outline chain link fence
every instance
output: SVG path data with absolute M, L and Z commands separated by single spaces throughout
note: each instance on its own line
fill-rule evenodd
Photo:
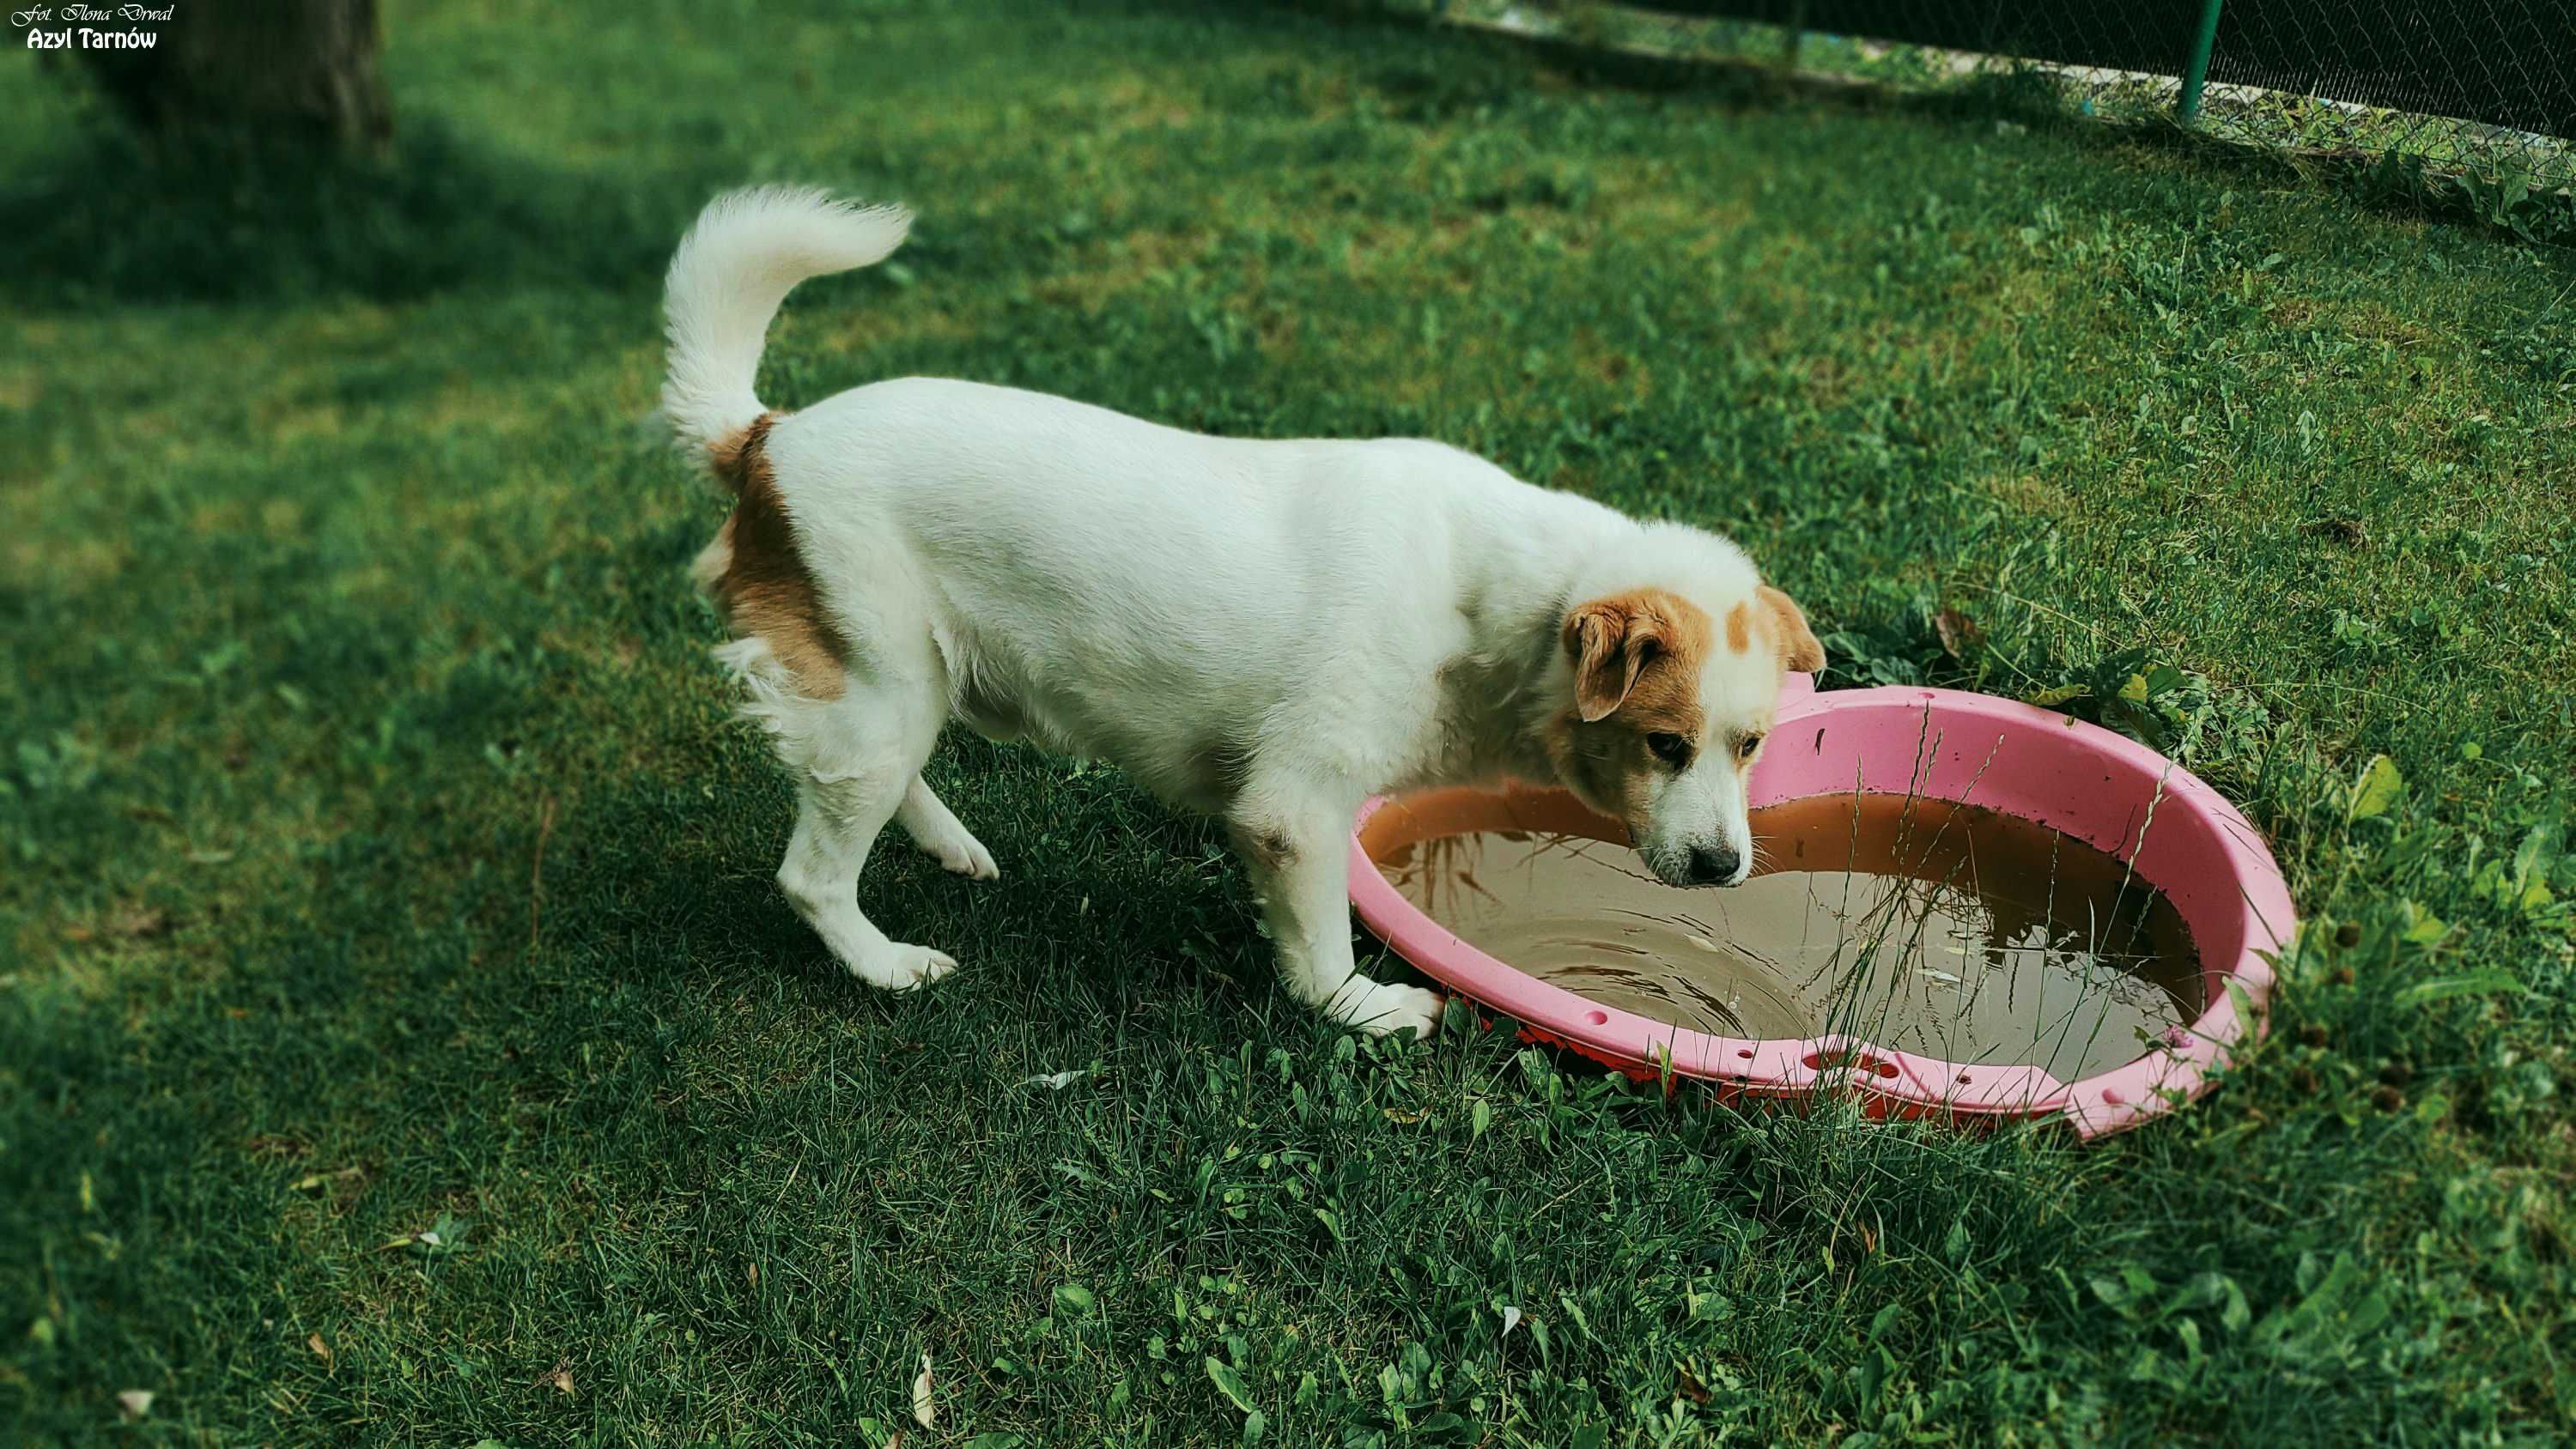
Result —
M 2129 123 L 2174 126 L 2277 153 L 2296 164 L 2331 165 L 2401 192 L 2446 192 L 2492 222 L 2524 234 L 2561 234 L 2576 187 L 2576 0 L 2125 0 L 2116 4 L 2049 6 L 2005 0 L 1654 0 L 1650 8 L 1551 0 L 1423 0 L 1443 19 L 1538 38 L 1673 57 L 1756 63 L 1923 92 L 2009 79 L 2020 94 L 2043 90 L 2074 113 Z

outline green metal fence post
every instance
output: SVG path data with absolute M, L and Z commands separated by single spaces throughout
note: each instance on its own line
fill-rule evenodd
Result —
M 2185 128 L 2194 125 L 2199 117 L 2204 87 L 2222 7 L 2222 0 L 2205 0 L 2183 84 L 2178 107 L 2178 119 Z

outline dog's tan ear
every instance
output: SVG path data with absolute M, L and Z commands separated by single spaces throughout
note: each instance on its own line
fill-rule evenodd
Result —
M 1757 587 L 1757 597 L 1772 611 L 1784 668 L 1791 671 L 1815 672 L 1825 668 L 1826 657 L 1820 643 L 1810 628 L 1802 611 L 1785 592 L 1767 585 Z
M 1578 717 L 1585 723 L 1597 722 L 1615 712 L 1633 689 L 1641 672 L 1663 646 L 1658 619 L 1635 598 L 1622 596 L 1590 602 L 1571 611 L 1563 627 L 1563 645 L 1574 667 Z

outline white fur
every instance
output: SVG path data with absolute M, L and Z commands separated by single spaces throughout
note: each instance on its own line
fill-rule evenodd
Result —
M 876 264 L 899 246 L 909 231 L 910 213 L 898 207 L 861 208 L 834 201 L 818 189 L 771 185 L 721 195 L 703 211 L 676 250 L 666 276 L 666 314 L 670 353 L 661 407 L 682 438 L 702 448 L 751 422 L 764 411 L 752 390 L 766 328 L 789 290 L 808 277 Z
M 791 898 L 855 975 L 905 986 L 952 968 L 946 955 L 889 941 L 855 906 L 854 883 L 875 835 L 890 817 L 955 870 L 991 876 L 992 858 L 917 777 L 945 720 L 1118 763 L 1169 803 L 1226 818 L 1254 879 L 1293 994 L 1371 1031 L 1436 1028 L 1436 996 L 1355 976 L 1343 872 L 1354 809 L 1374 792 L 1508 777 L 1554 780 L 1542 732 L 1572 701 L 1572 668 L 1559 639 L 1570 606 L 1646 585 L 1670 589 L 1718 616 L 1754 594 L 1756 571 L 1732 543 L 1680 524 L 1642 524 L 1581 498 L 1529 486 L 1470 454 L 1427 441 L 1245 441 L 1192 434 L 1058 397 L 968 382 L 912 378 L 861 386 L 773 423 L 766 446 L 775 478 L 834 622 L 851 648 L 846 696 L 829 704 L 799 696 L 756 639 L 725 649 L 801 786 L 803 813 L 780 877 Z M 751 383 L 766 323 L 801 275 L 878 260 L 903 234 L 902 212 L 852 210 L 813 192 L 766 190 L 718 198 L 683 243 L 669 273 L 672 363 L 664 400 L 682 437 L 703 446 L 761 414 Z M 1751 856 L 1740 775 L 1703 763 L 1666 784 L 1637 834 L 1647 852 L 1722 841 Z M 1713 659 L 1703 687 L 1715 757 L 1732 730 L 1759 729 L 1778 694 L 1777 660 Z

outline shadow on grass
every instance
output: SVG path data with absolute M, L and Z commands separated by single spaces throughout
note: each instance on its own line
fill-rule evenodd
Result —
M 476 147 L 433 119 L 413 119 L 401 140 L 382 157 L 337 157 L 233 141 L 158 148 L 113 125 L 90 126 L 74 148 L 41 158 L 0 185 L 0 234 L 10 238 L 0 298 L 39 309 L 75 310 L 153 302 L 252 302 L 307 295 L 352 295 L 391 303 L 455 289 L 540 283 L 623 287 L 657 279 L 672 235 L 671 220 L 608 181 L 560 171 Z

